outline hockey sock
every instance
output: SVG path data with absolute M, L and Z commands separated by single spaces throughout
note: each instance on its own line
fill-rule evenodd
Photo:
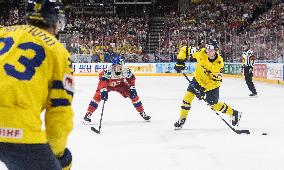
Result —
M 216 111 L 219 111 L 225 114 L 232 115 L 233 113 L 233 109 L 231 107 L 224 103 L 220 102 L 216 103 L 218 104 L 211 105 L 212 109 Z
M 183 102 L 181 106 L 180 117 L 183 118 L 187 118 L 188 114 L 189 110 L 190 112 L 191 107 L 191 103 L 194 98 L 195 95 L 191 92 L 187 91 L 183 99 Z

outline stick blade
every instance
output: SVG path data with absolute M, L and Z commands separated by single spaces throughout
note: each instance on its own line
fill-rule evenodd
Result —
M 250 131 L 248 130 L 236 130 L 236 133 L 241 134 L 250 134 Z
M 98 134 L 100 134 L 100 132 L 96 129 L 93 127 L 91 127 L 91 130 Z

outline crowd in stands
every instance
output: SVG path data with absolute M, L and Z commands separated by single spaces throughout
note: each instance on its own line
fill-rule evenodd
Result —
M 93 61 L 102 61 L 103 57 L 105 59 L 103 61 L 109 61 L 113 53 L 126 54 L 140 54 L 144 53 L 142 48 L 145 46 L 148 29 L 148 22 L 149 22 L 147 17 L 130 17 L 126 18 L 107 16 L 103 17 L 83 16 L 73 16 L 70 14 L 68 18 L 68 23 L 66 27 L 66 32 L 62 38 L 63 41 L 71 52 L 75 54 L 88 54 L 92 55 Z
M 276 42 L 271 40 L 279 39 L 278 41 L 283 38 L 283 31 L 281 20 L 282 12 L 284 12 L 283 4 L 281 3 L 270 9 L 272 4 L 268 1 L 264 0 L 230 0 L 232 1 L 218 2 L 219 3 L 209 1 L 195 4 L 190 4 L 189 8 L 186 13 L 178 15 L 176 11 L 172 11 L 166 16 L 165 27 L 165 33 L 160 40 L 161 46 L 158 51 L 164 53 L 170 53 L 177 52 L 179 48 L 183 45 L 204 46 L 204 43 L 209 39 L 216 39 L 220 41 L 221 45 L 222 53 L 226 61 L 231 61 L 240 62 L 241 46 L 244 40 L 250 41 L 256 51 L 257 56 L 260 60 L 267 59 L 265 60 L 274 59 L 273 55 L 274 47 Z M 277 48 L 282 50 L 284 46 L 279 42 Z M 261 37 L 267 41 L 257 41 L 256 37 Z M 261 31 L 255 31 L 255 29 L 262 27 Z M 283 53 L 284 52 L 278 51 L 282 57 Z M 270 49 L 266 50 L 270 42 Z M 263 46 L 262 42 L 269 43 Z M 261 12 L 265 11 L 266 9 L 268 11 L 263 14 Z M 274 35 L 276 30 L 278 37 Z M 264 48 L 257 48 L 257 46 L 261 46 Z M 272 26 L 273 31 L 270 30 Z
M 4 13 L 0 15 L 0 25 L 5 26 L 21 24 L 25 23 L 24 19 L 23 15 L 24 17 L 24 10 L 21 8 L 16 7 L 12 8 L 8 10 L 2 11 Z
M 259 52 L 258 57 L 259 60 L 266 60 L 283 61 L 284 49 L 284 3 L 280 3 L 272 8 L 272 9 L 266 12 L 262 15 L 261 15 L 259 19 L 252 23 L 252 24 L 248 33 L 250 35 L 251 45 L 252 43 L 254 49 Z
M 251 0 L 207 1 L 205 0 L 201 3 L 191 3 L 187 11 L 181 14 L 176 11 L 169 11 L 165 16 L 165 26 L 161 33 L 159 46 L 156 50 L 154 54 L 147 54 L 144 50 L 147 42 L 147 38 L 149 31 L 149 16 L 139 17 L 96 16 L 84 15 L 86 14 L 75 15 L 72 11 L 67 13 L 67 24 L 65 33 L 60 35 L 60 39 L 66 46 L 73 55 L 80 56 L 73 59 L 79 62 L 110 62 L 113 55 L 117 53 L 125 55 L 128 62 L 169 62 L 175 60 L 175 56 L 182 45 L 189 45 L 202 47 L 208 39 L 216 39 L 220 41 L 221 47 L 221 52 L 226 62 L 241 62 L 241 46 L 244 40 L 249 41 L 253 50 L 255 51 L 256 59 L 259 60 L 284 61 L 284 3 L 279 3 L 273 6 L 270 1 L 264 0 Z M 6 15 L 0 15 L 0 25 L 12 25 L 24 23 L 24 10 L 23 6 L 11 6 L 1 13 L 6 13 Z

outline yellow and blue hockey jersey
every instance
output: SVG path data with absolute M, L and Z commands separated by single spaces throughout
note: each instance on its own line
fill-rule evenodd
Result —
M 185 46 L 181 48 L 177 57 L 177 59 L 183 60 L 187 60 L 187 56 L 191 57 L 197 60 L 196 71 L 195 69 L 194 76 L 196 80 L 201 86 L 205 88 L 206 91 L 209 91 L 219 87 L 222 81 L 222 75 L 224 68 L 224 62 L 222 57 L 221 57 L 218 52 L 218 56 L 215 59 L 211 61 L 206 53 L 206 48 L 202 48 L 202 49 L 197 51 L 196 49 L 197 48 Z
M 55 37 L 46 31 L 34 26 L 26 25 L 21 25 L 17 26 L 5 27 L 0 30 L 0 125 L 0 142 L 30 144 L 49 143 L 55 155 L 58 155 L 64 151 L 67 141 L 67 137 L 73 127 L 73 112 L 71 106 L 74 86 L 73 79 L 73 74 L 69 52 L 65 48 Z M 41 129 L 42 123 L 40 116 L 45 109 L 45 129 Z

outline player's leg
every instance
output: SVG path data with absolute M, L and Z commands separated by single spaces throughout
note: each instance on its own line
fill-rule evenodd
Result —
M 177 128 L 182 128 L 182 127 L 186 120 L 189 112 L 191 108 L 191 104 L 193 100 L 195 97 L 196 90 L 199 90 L 201 87 L 195 79 L 196 78 L 193 78 L 187 89 L 187 92 L 185 93 L 181 107 L 180 115 L 180 119 L 176 122 L 175 122 L 174 126 Z
M 87 122 L 91 122 L 91 118 L 90 118 L 92 114 L 97 108 L 99 104 L 99 103 L 101 100 L 101 95 L 99 90 L 97 90 L 94 96 L 93 95 L 93 99 L 90 102 L 88 107 L 87 112 L 84 117 L 84 120 Z
M 231 108 L 231 106 L 230 106 L 225 103 L 218 101 L 219 99 L 219 88 L 217 88 L 210 91 L 206 92 L 206 101 L 211 107 L 214 111 L 221 112 L 230 116 L 231 116 L 232 120 L 232 125 L 236 126 L 236 124 L 237 126 L 241 115 L 241 112 L 238 111 Z
M 58 160 L 54 155 L 51 150 L 49 145 L 47 144 L 16 144 L 4 143 L 0 143 L 0 158 L 6 165 L 8 169 L 15 170 L 60 170 L 62 169 L 60 164 Z
M 174 126 L 177 128 L 182 128 L 182 127 L 184 124 L 187 118 L 189 112 L 191 108 L 191 104 L 193 99 L 194 99 L 195 95 L 193 92 L 189 91 L 187 91 L 184 96 L 183 101 L 181 105 L 180 116 L 179 120 L 176 122 L 175 122 Z
M 133 105 L 140 115 L 144 120 L 150 120 L 151 117 L 145 113 L 143 105 L 135 89 L 135 94 L 130 95 L 130 87 L 128 86 L 121 86 L 117 88 L 116 87 L 116 91 L 120 93 L 123 97 L 128 98 L 128 97 L 130 98 Z

